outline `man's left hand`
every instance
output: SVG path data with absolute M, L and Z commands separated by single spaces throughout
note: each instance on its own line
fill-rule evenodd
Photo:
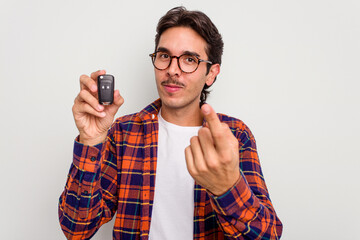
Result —
M 200 129 L 197 136 L 191 137 L 190 144 L 185 150 L 185 155 L 188 171 L 195 181 L 214 195 L 218 196 L 223 194 L 231 188 L 236 183 L 240 176 L 239 167 L 239 146 L 238 141 L 232 133 L 228 125 L 224 123 L 221 123 L 217 115 L 211 106 L 207 104 L 204 104 L 201 109 L 202 112 L 206 121 L 206 126 Z

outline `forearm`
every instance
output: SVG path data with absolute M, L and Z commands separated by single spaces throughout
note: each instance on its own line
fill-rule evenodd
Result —
M 239 165 L 240 177 L 237 183 L 231 189 L 221 196 L 211 196 L 211 203 L 217 215 L 218 223 L 221 225 L 225 235 L 230 236 L 235 239 L 280 239 L 282 232 L 282 224 L 277 215 L 271 202 L 262 172 L 257 152 L 255 140 L 250 130 L 244 125 L 234 134 L 239 142 Z
M 101 166 L 107 161 L 101 158 L 104 154 L 112 159 L 112 153 L 104 150 L 103 154 L 99 153 L 102 146 L 95 147 L 81 146 L 75 142 L 74 151 L 74 158 L 65 188 L 60 198 L 59 205 L 59 220 L 64 233 L 68 239 L 88 239 L 93 235 L 102 224 L 110 220 L 115 212 L 116 194 L 112 195 L 113 191 L 106 189 L 101 181 L 103 180 L 101 177 L 103 173 L 102 169 L 109 169 Z M 109 171 L 113 173 L 117 171 Z M 116 178 L 116 174 L 112 178 Z
M 218 222 L 222 227 L 224 234 L 235 239 L 279 239 L 282 232 L 282 225 L 275 212 L 270 200 L 263 193 L 255 194 L 247 182 L 243 173 L 241 173 L 241 177 L 235 186 L 223 195 L 218 197 L 214 196 L 211 197 L 211 203 L 215 212 L 217 215 Z

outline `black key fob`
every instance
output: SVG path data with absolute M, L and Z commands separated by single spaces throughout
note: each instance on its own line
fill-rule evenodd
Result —
M 106 74 L 107 75 L 99 75 L 98 78 L 98 95 L 99 103 L 103 105 L 109 105 L 113 103 L 114 89 L 114 76 Z

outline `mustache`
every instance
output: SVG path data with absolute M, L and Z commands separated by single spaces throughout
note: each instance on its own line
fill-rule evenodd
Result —
M 162 82 L 161 83 L 162 86 L 171 84 L 174 85 L 182 87 L 185 87 L 185 84 L 182 83 L 177 80 L 172 78 L 168 78 L 168 79 Z

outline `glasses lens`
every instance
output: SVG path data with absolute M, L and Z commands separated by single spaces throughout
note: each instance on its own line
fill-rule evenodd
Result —
M 155 67 L 161 70 L 166 69 L 169 65 L 171 59 L 169 55 L 167 53 L 163 52 L 157 52 L 154 57 L 153 62 Z
M 198 66 L 199 59 L 192 55 L 182 55 L 179 59 L 179 64 L 182 71 L 187 72 L 191 72 L 195 71 Z
M 178 59 L 179 66 L 182 71 L 188 73 L 194 72 L 197 68 L 199 64 L 199 60 L 196 56 L 190 55 L 188 55 L 184 54 L 186 55 L 181 55 Z M 156 52 L 156 54 L 152 55 L 153 64 L 157 69 L 162 70 L 168 68 L 173 57 L 171 57 L 168 53 L 159 51 L 160 52 Z

